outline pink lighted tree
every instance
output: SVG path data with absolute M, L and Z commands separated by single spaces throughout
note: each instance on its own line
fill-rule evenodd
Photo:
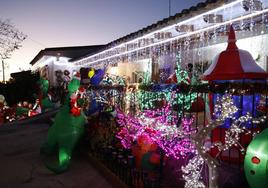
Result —
M 117 120 L 121 130 L 117 134 L 117 138 L 119 138 L 123 147 L 127 148 L 131 148 L 134 141 L 136 141 L 139 136 L 143 134 L 149 135 L 152 141 L 158 145 L 165 153 L 167 156 L 171 156 L 177 159 L 187 156 L 187 154 L 191 153 L 195 151 L 194 146 L 190 139 L 190 135 L 196 131 L 191 130 L 191 125 L 193 121 L 193 118 L 189 119 L 185 118 L 182 119 L 182 125 L 178 127 L 176 124 L 177 121 L 176 116 L 171 115 L 171 110 L 169 104 L 165 108 L 156 110 L 147 110 L 138 114 L 138 115 L 134 117 L 127 114 L 127 115 L 118 110 L 117 115 L 118 120 Z

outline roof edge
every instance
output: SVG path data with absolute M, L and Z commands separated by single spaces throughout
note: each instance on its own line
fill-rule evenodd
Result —
M 105 45 L 105 44 L 103 45 L 95 45 L 79 46 L 72 46 L 60 47 L 56 47 L 46 48 L 42 50 L 40 50 L 38 54 L 33 58 L 29 64 L 33 65 L 44 56 L 47 55 L 52 55 L 48 53 L 52 53 L 54 52 L 56 53 L 58 51 L 75 50 L 79 50 L 84 48 L 85 50 L 88 49 L 89 49 L 90 52 L 90 48 L 93 48 L 91 49 L 92 51 L 93 49 L 94 53 L 98 50 L 103 48 Z M 95 47 L 97 49 L 95 50 L 94 49 Z M 81 57 L 83 56 L 85 55 L 81 55 Z M 73 59 L 72 57 L 69 58 Z

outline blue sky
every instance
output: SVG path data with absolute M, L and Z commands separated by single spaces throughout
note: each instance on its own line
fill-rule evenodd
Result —
M 164 18 L 168 17 L 168 0 L 0 0 L 0 19 L 10 19 L 14 25 L 28 36 L 27 40 L 23 42 L 22 48 L 13 53 L 12 58 L 8 60 L 10 71 L 15 72 L 21 70 L 25 70 L 29 68 L 29 63 L 41 49 L 50 47 L 73 46 L 85 45 L 104 44 L 147 26 Z M 183 9 L 190 8 L 203 0 L 171 0 L 171 16 Z

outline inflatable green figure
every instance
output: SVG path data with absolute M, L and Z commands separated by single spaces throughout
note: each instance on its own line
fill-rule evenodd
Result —
M 68 85 L 68 90 L 69 92 L 67 96 L 64 105 L 60 109 L 56 116 L 53 125 L 49 129 L 46 143 L 45 143 L 41 149 L 41 153 L 48 154 L 53 154 L 56 150 L 58 153 L 58 161 L 55 165 L 49 164 L 45 164 L 48 168 L 56 173 L 60 173 L 65 171 L 69 166 L 72 153 L 73 149 L 83 134 L 84 132 L 84 125 L 86 122 L 86 118 L 81 107 L 83 104 L 83 99 L 81 96 L 81 90 L 85 90 L 80 88 L 80 81 L 74 77 Z
M 48 96 L 49 82 L 48 80 L 41 77 L 39 81 L 40 89 L 41 91 L 41 95 L 39 99 L 41 102 L 42 108 L 42 112 L 46 111 L 46 110 L 54 108 L 54 104 L 52 102 L 49 98 Z
M 244 168 L 247 180 L 251 188 L 268 188 L 268 129 L 265 129 L 252 140 L 247 149 L 247 150 L 244 163 Z

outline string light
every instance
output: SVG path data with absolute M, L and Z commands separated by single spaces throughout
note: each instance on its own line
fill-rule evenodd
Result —
M 181 120 L 181 125 L 177 127 L 178 121 L 178 116 L 172 109 L 173 105 L 172 100 L 166 100 L 168 101 L 165 107 L 139 110 L 135 115 L 117 110 L 117 121 L 119 126 L 119 130 L 116 136 L 120 141 L 123 147 L 126 148 L 131 149 L 134 143 L 138 140 L 140 136 L 145 136 L 148 138 L 147 143 L 151 144 L 155 143 L 164 152 L 166 156 L 179 159 L 194 155 L 195 156 L 188 161 L 188 164 L 182 167 L 183 176 L 182 176 L 185 181 L 185 187 L 204 187 L 204 183 L 201 175 L 203 166 L 207 164 L 210 169 L 210 184 L 217 185 L 217 168 L 219 164 L 218 160 L 210 155 L 208 151 L 212 148 L 217 148 L 219 152 L 217 155 L 221 152 L 229 149 L 233 146 L 239 146 L 241 152 L 243 153 L 244 149 L 239 143 L 241 133 L 249 134 L 252 132 L 246 129 L 247 122 L 251 122 L 255 124 L 265 122 L 267 116 L 263 116 L 258 118 L 252 118 L 251 114 L 247 113 L 237 118 L 237 113 L 239 110 L 235 105 L 231 94 L 227 93 L 221 97 L 218 97 L 215 106 L 214 115 L 215 119 L 211 120 L 205 127 L 198 127 L 198 130 L 190 128 L 194 121 L 194 117 L 183 117 Z M 221 126 L 226 119 L 232 119 L 232 122 L 224 137 L 224 142 L 215 142 L 208 146 L 203 143 L 211 133 L 214 128 Z M 143 91 L 137 89 L 139 85 L 130 86 L 128 92 L 133 99 L 128 101 L 135 101 L 139 104 L 137 93 Z M 103 93 L 98 93 L 94 95 L 94 99 L 101 103 L 105 103 L 105 100 L 109 101 L 107 92 L 102 96 Z M 171 88 L 169 88 L 164 91 L 173 99 L 178 96 Z M 158 92 L 159 97 L 158 101 L 164 100 L 162 96 L 163 92 Z
M 201 176 L 202 170 L 200 170 L 202 166 L 206 163 L 210 169 L 211 174 L 210 175 L 210 186 L 213 187 L 217 186 L 217 167 L 220 165 L 216 159 L 209 155 L 208 151 L 212 148 L 216 147 L 219 151 L 218 156 L 220 152 L 228 150 L 233 146 L 239 146 L 242 153 L 246 150 L 239 144 L 240 135 L 243 133 L 249 134 L 252 131 L 246 129 L 243 125 L 250 121 L 256 123 L 265 122 L 266 116 L 261 117 L 253 119 L 250 113 L 243 115 L 238 118 L 235 117 L 236 112 L 237 114 L 238 108 L 234 104 L 233 99 L 231 94 L 226 93 L 222 98 L 218 97 L 215 106 L 215 113 L 216 119 L 211 121 L 208 125 L 202 128 L 199 128 L 198 132 L 192 137 L 192 140 L 195 145 L 196 151 L 196 156 L 189 160 L 188 164 L 182 167 L 183 177 L 185 181 L 185 187 L 191 187 L 196 188 L 204 186 Z M 212 130 L 217 127 L 223 124 L 224 120 L 231 118 L 233 121 L 229 129 L 226 130 L 224 139 L 224 143 L 220 142 L 213 143 L 211 146 L 204 147 L 204 140 L 210 135 Z
M 189 119 L 185 118 L 182 119 L 182 123 L 180 127 L 177 127 L 176 123 L 177 121 L 176 116 L 171 114 L 170 105 L 168 105 L 162 109 L 152 110 L 148 110 L 141 112 L 138 116 L 134 117 L 128 114 L 127 115 L 119 111 L 117 113 L 118 123 L 121 128 L 116 137 L 120 139 L 122 145 L 126 148 L 130 148 L 133 142 L 137 140 L 139 136 L 144 135 L 148 135 L 154 143 L 155 143 L 164 151 L 167 156 L 171 156 L 177 159 L 187 156 L 187 154 L 195 152 L 194 146 L 190 140 L 190 136 L 193 132 L 190 127 L 193 122 L 193 118 Z
M 182 176 L 185 181 L 185 183 L 184 187 L 187 188 L 204 188 L 206 187 L 202 181 L 199 181 L 202 179 L 201 175 L 203 167 L 204 162 L 203 158 L 199 155 L 196 155 L 189 161 L 187 165 L 182 167 L 181 169 L 183 173 L 183 176 Z

